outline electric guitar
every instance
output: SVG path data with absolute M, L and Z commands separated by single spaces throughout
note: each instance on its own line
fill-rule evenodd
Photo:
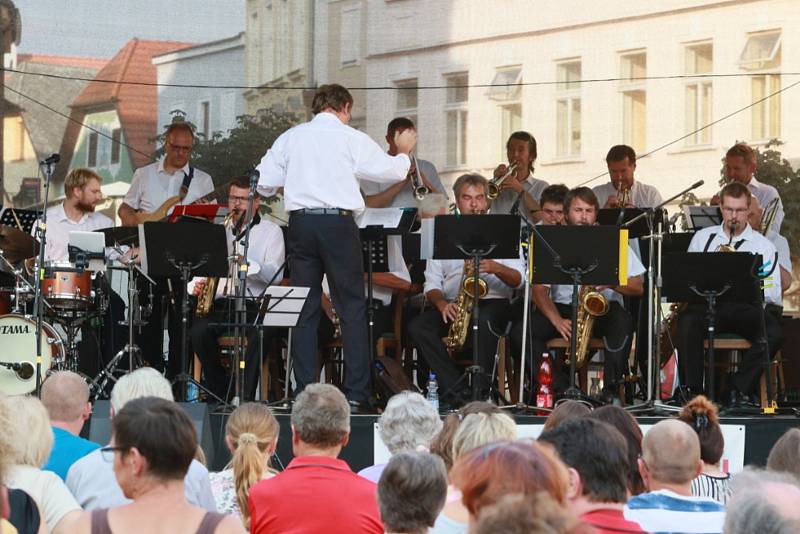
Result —
M 146 222 L 153 222 L 166 220 L 169 212 L 174 206 L 178 204 L 185 198 L 185 194 L 180 194 L 167 198 L 158 208 L 152 212 L 136 212 L 134 215 L 135 219 L 134 226 Z M 192 205 L 218 199 L 222 195 L 228 190 L 232 182 L 228 182 L 214 189 L 213 191 L 197 199 L 188 205 Z

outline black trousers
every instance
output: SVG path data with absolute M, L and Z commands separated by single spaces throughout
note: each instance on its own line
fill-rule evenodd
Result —
M 370 368 L 364 287 L 362 250 L 358 227 L 351 216 L 333 215 L 318 215 L 294 213 L 290 216 L 288 234 L 292 285 L 310 287 L 309 294 L 300 316 L 299 322 L 292 334 L 292 352 L 293 366 L 298 393 L 316 378 L 317 336 L 321 310 L 321 285 L 323 274 L 327 274 L 333 303 L 341 322 L 345 368 L 344 388 L 347 399 L 355 401 L 366 401 L 370 395 Z
M 125 303 L 118 294 L 108 289 L 109 293 L 108 305 L 103 315 L 95 319 L 89 319 L 81 325 L 81 340 L 78 346 L 79 358 L 78 370 L 90 377 L 95 377 L 100 371 L 127 343 L 127 328 L 117 324 L 125 318 Z M 127 358 L 120 363 L 121 368 L 127 368 Z
M 223 400 L 227 400 L 233 392 L 232 382 L 220 360 L 220 352 L 217 338 L 224 335 L 233 335 L 234 327 L 212 325 L 212 323 L 229 323 L 235 321 L 235 315 L 225 309 L 225 302 L 218 298 L 211 313 L 206 317 L 195 317 L 190 331 L 191 345 L 202 364 L 204 385 L 214 394 Z M 245 360 L 244 387 L 241 395 L 244 401 L 254 400 L 261 368 L 260 362 L 259 338 L 257 329 L 249 329 L 247 333 L 248 344 L 244 354 Z M 252 323 L 255 319 L 257 310 L 255 305 L 248 304 L 248 322 Z M 264 329 L 264 347 L 270 337 L 270 329 Z M 237 372 L 236 367 L 232 364 L 231 368 Z
M 761 310 L 759 306 L 751 304 L 729 303 L 719 303 L 716 308 L 715 333 L 733 333 L 743 337 L 754 345 L 744 353 L 740 364 L 732 379 L 733 386 L 741 392 L 747 394 L 754 393 L 763 369 L 764 357 L 761 345 L 757 343 L 761 335 Z M 680 378 L 683 385 L 690 387 L 693 392 L 704 392 L 704 355 L 703 342 L 706 337 L 708 324 L 705 305 L 690 305 L 678 318 L 678 337 L 677 341 Z M 778 318 L 770 312 L 765 312 L 766 336 L 771 358 L 782 344 L 782 332 Z
M 469 388 L 467 383 L 463 381 L 463 386 L 456 388 L 456 384 L 463 374 L 461 370 L 450 357 L 442 340 L 449 332 L 449 323 L 444 323 L 440 312 L 435 309 L 429 309 L 416 317 L 409 323 L 408 336 L 418 351 L 419 356 L 427 363 L 431 371 L 436 372 L 440 393 L 443 397 L 450 393 L 460 392 L 466 394 Z M 499 334 L 504 332 L 510 317 L 510 307 L 508 299 L 484 299 L 479 301 L 479 313 L 478 336 L 479 341 L 478 360 L 484 374 L 479 380 L 479 389 L 484 390 L 489 389 L 489 378 L 492 370 Z M 464 348 L 472 346 L 471 327 Z M 425 380 L 424 376 L 419 380 Z
M 181 369 L 182 325 L 182 300 L 185 296 L 185 290 L 179 277 L 171 279 L 172 289 L 171 292 L 166 278 L 156 278 L 157 285 L 153 289 L 152 312 L 148 322 L 136 337 L 136 342 L 142 352 L 142 356 L 145 363 L 160 371 L 164 371 L 165 367 L 163 357 L 163 328 L 165 315 L 169 336 L 168 359 L 166 367 L 166 377 L 170 380 L 186 369 Z M 139 299 L 143 306 L 149 303 L 148 282 L 140 277 L 139 284 Z M 190 322 L 194 310 L 190 310 L 189 317 Z M 186 362 L 190 361 L 188 353 Z
M 606 315 L 595 318 L 593 328 L 592 337 L 602 337 L 605 343 L 604 354 L 604 389 L 609 390 L 615 389 L 620 382 L 628 367 L 627 360 L 631 348 L 633 328 L 633 321 L 629 313 L 617 302 L 610 302 L 608 311 Z M 554 326 L 542 312 L 538 310 L 533 314 L 531 321 L 532 335 L 532 348 L 535 360 L 535 366 L 537 366 L 542 354 L 548 350 L 546 345 L 547 341 L 560 336 Z M 572 309 L 570 305 L 554 303 L 562 317 L 571 318 Z M 563 379 L 556 382 L 557 389 L 561 389 L 564 383 Z

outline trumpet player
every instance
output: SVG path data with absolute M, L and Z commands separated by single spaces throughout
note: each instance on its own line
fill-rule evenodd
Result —
M 763 353 L 762 346 L 758 341 L 761 336 L 761 318 L 763 313 L 767 342 L 772 357 L 779 348 L 782 338 L 780 323 L 782 298 L 777 268 L 764 288 L 765 309 L 754 303 L 718 302 L 715 315 L 715 327 L 717 331 L 739 335 L 752 342 L 752 347 L 744 352 L 742 359 L 731 381 L 731 388 L 724 397 L 728 406 L 739 407 L 752 404 L 751 395 L 755 394 L 762 371 Z M 777 253 L 773 244 L 749 225 L 748 220 L 752 196 L 748 187 L 735 180 L 723 187 L 720 196 L 723 224 L 702 229 L 695 234 L 689 246 L 688 252 L 715 252 L 721 250 L 732 250 L 761 255 L 764 267 L 768 269 L 775 264 Z M 681 382 L 689 389 L 683 394 L 690 396 L 703 393 L 704 365 L 703 342 L 706 332 L 706 305 L 692 304 L 678 317 L 678 333 L 677 340 Z
M 542 192 L 549 184 L 544 181 L 533 177 L 534 163 L 537 157 L 537 143 L 533 135 L 525 131 L 518 131 L 511 134 L 506 144 L 508 164 L 501 164 L 496 167 L 492 182 L 498 189 L 498 196 L 491 200 L 492 213 L 499 214 L 518 214 L 530 223 L 537 223 L 541 218 L 539 200 Z
M 616 402 L 618 387 L 621 382 L 630 350 L 633 331 L 633 321 L 630 314 L 623 308 L 623 296 L 640 296 L 643 292 L 642 274 L 646 269 L 629 248 L 628 259 L 628 280 L 624 286 L 598 286 L 595 290 L 601 292 L 608 303 L 608 312 L 595 319 L 592 337 L 602 337 L 605 343 L 604 358 L 604 383 L 601 400 L 607 403 Z M 532 289 L 536 310 L 531 319 L 532 342 L 535 369 L 541 354 L 547 351 L 547 341 L 558 336 L 569 342 L 572 332 L 571 313 L 572 285 L 555 285 L 533 284 Z M 579 187 L 569 191 L 564 200 L 564 207 L 567 225 L 595 225 L 600 202 L 589 187 Z M 568 382 L 563 374 L 557 374 L 555 386 L 558 391 L 563 390 Z
M 226 232 L 231 252 L 235 254 L 241 249 L 247 228 L 250 225 L 248 253 L 247 299 L 248 320 L 254 320 L 258 308 L 254 298 L 260 295 L 284 263 L 285 251 L 282 231 L 277 225 L 259 216 L 260 196 L 256 194 L 253 204 L 253 217 L 247 215 L 250 186 L 249 177 L 243 176 L 233 179 L 228 192 L 228 206 L 231 217 Z M 225 298 L 237 296 L 234 278 L 218 279 L 211 312 L 207 316 L 195 317 L 190 332 L 192 346 L 202 364 L 203 384 L 216 396 L 224 400 L 234 392 L 220 359 L 220 353 L 217 338 L 233 329 L 219 326 L 212 327 L 209 323 L 234 322 L 234 300 Z M 247 401 L 254 397 L 260 369 L 259 362 L 257 329 L 247 332 L 248 342 L 245 357 L 245 382 L 242 397 Z M 197 298 L 204 292 L 208 279 L 198 277 L 194 282 L 193 293 Z
M 424 291 L 431 307 L 409 323 L 409 337 L 418 350 L 420 356 L 437 375 L 443 402 L 455 405 L 468 398 L 468 383 L 458 382 L 462 373 L 448 354 L 443 337 L 448 334 L 449 325 L 460 311 L 454 302 L 460 291 L 465 264 L 464 260 L 427 260 Z M 497 260 L 485 259 L 480 262 L 480 276 L 486 284 L 487 290 L 483 298 L 479 300 L 480 313 L 479 334 L 479 362 L 485 374 L 481 376 L 479 384 L 481 390 L 488 390 L 489 382 L 486 377 L 491 371 L 498 338 L 495 333 L 503 330 L 509 318 L 510 300 L 514 289 L 521 286 L 524 267 L 522 258 L 510 260 Z M 464 174 L 457 179 L 453 187 L 457 207 L 462 214 L 468 215 L 485 213 L 488 207 L 486 178 L 476 174 Z
M 411 156 L 411 166 L 405 180 L 393 183 L 380 183 L 367 180 L 360 180 L 361 188 L 365 198 L 366 207 L 376 208 L 391 207 L 416 207 L 419 201 L 429 194 L 436 193 L 447 195 L 436 168 L 433 163 Z M 385 139 L 388 145 L 387 153 L 392 156 L 398 155 L 398 150 L 395 140 L 395 135 L 409 129 L 416 132 L 416 127 L 413 121 L 405 117 L 398 117 L 389 122 Z
M 636 153 L 632 147 L 625 145 L 614 145 L 607 154 L 606 161 L 610 181 L 592 188 L 602 208 L 645 208 L 658 206 L 662 201 L 661 193 L 655 187 L 636 181 L 634 177 L 636 166 Z

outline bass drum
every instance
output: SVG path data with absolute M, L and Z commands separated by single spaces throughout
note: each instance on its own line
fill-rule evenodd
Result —
M 17 314 L 0 315 L 0 344 L 3 348 L 0 358 L 0 362 L 20 366 L 16 370 L 8 368 L 4 365 L 0 367 L 0 393 L 11 395 L 28 394 L 36 390 L 36 321 Z M 64 345 L 62 339 L 51 325 L 42 323 L 42 350 L 41 377 L 43 380 L 53 361 L 64 361 Z

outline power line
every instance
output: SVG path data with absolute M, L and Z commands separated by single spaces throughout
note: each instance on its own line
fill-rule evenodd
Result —
M 415 87 L 379 86 L 347 87 L 352 91 L 389 90 L 393 91 L 412 90 L 466 89 L 473 88 L 508 88 L 532 86 L 544 86 L 560 84 L 584 84 L 595 83 L 673 80 L 683 80 L 748 77 L 768 75 L 783 76 L 800 76 L 800 72 L 791 72 L 757 72 L 735 73 L 705 74 L 691 74 L 633 77 L 617 77 L 593 78 L 570 81 L 537 81 L 495 84 L 419 85 Z M 65 80 L 153 87 L 164 87 L 194 89 L 224 89 L 288 91 L 317 90 L 316 86 L 224 85 L 204 84 L 185 84 L 119 80 L 70 76 L 48 73 L 22 71 L 10 68 L 0 68 L 1 71 L 25 75 Z

